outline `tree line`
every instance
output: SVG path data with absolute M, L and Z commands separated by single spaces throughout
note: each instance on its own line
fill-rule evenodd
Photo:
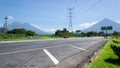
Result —
M 20 28 L 18 29 L 9 30 L 8 29 L 7 34 L 25 34 L 27 36 L 33 36 L 37 34 L 33 31 L 24 29 L 25 28 Z
M 33 31 L 24 29 L 25 28 L 18 28 L 20 29 L 7 30 L 7 33 L 1 32 L 0 35 L 0 40 L 6 40 L 19 39 L 26 39 L 27 38 L 31 39 L 33 35 L 34 36 L 37 34 Z
M 65 37 L 87 37 L 100 36 L 109 36 L 120 37 L 120 32 L 113 31 L 115 32 L 111 33 L 110 33 L 106 35 L 106 33 L 104 32 L 97 32 L 93 31 L 87 32 L 82 32 L 79 30 L 80 31 L 76 30 L 75 32 L 69 32 L 65 27 L 64 29 L 55 31 L 55 32 L 54 36 Z

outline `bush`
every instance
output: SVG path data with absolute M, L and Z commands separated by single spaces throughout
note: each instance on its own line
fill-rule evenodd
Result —
M 97 55 L 95 59 L 94 59 L 92 63 L 91 62 L 88 68 L 120 68 L 120 61 L 118 60 L 118 56 L 114 53 L 110 45 L 114 43 L 111 41 L 110 41 L 105 45 L 104 49 L 103 47 L 101 51 L 100 49 L 100 51 Z
M 119 61 L 120 59 L 120 39 L 113 39 L 112 42 L 111 47 L 114 52 L 118 57 Z
M 120 39 L 118 39 L 114 38 L 112 41 L 117 44 L 120 44 Z

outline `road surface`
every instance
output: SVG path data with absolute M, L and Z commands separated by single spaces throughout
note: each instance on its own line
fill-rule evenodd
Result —
M 0 68 L 50 68 L 48 67 L 53 66 L 58 64 L 63 60 L 70 57 L 70 56 L 74 56 L 72 55 L 79 53 L 80 51 L 84 51 L 86 50 L 95 44 L 104 40 L 103 39 L 102 37 L 91 37 L 87 38 L 87 37 L 85 38 L 79 38 L 67 39 L 55 40 L 41 41 L 25 42 L 8 43 L 0 43 Z

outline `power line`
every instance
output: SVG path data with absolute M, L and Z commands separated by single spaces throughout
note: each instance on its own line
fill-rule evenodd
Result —
M 82 12 L 78 14 L 77 13 L 76 19 L 80 16 L 85 14 L 86 12 L 90 11 L 90 9 L 94 7 L 96 5 L 102 1 L 103 0 L 97 0 L 97 1 L 92 4 L 92 5 Z
M 80 8 L 79 6 L 82 4 L 80 4 L 82 1 L 83 5 L 85 2 L 85 6 L 87 6 L 90 0 L 87 0 L 83 2 L 82 0 L 80 1 L 78 7 L 77 4 L 78 0 L 74 0 L 74 2 L 73 7 L 68 9 L 69 11 L 69 17 L 68 15 L 69 19 L 69 31 L 73 32 L 72 17 L 73 17 L 72 14 L 72 10 L 77 7 L 77 8 L 81 9 Z M 96 2 L 91 5 L 91 6 L 86 9 L 82 15 L 87 11 L 88 13 L 88 9 L 89 10 L 93 7 L 99 2 L 101 1 L 99 0 L 96 1 Z M 75 18 L 78 18 L 80 14 L 77 14 L 79 15 Z M 80 9 L 79 11 L 81 11 Z M 83 8 L 83 7 L 82 6 L 82 8 Z
M 81 15 L 82 13 L 82 15 L 87 12 L 92 8 L 99 3 L 101 3 L 99 2 L 103 0 L 98 0 L 95 2 L 89 7 L 85 10 L 79 14 L 77 15 Z
M 77 1 L 79 0 L 74 0 L 74 2 L 72 6 L 72 8 L 75 8 L 77 4 Z
M 71 32 L 73 32 L 73 28 L 72 19 L 73 15 L 72 17 L 72 10 L 77 7 L 78 9 L 78 0 L 74 0 L 72 3 L 72 8 L 68 8 L 69 12 L 69 17 L 68 15 L 69 19 L 69 25 L 68 30 Z M 79 3 L 84 3 L 85 2 L 81 0 Z M 84 1 L 87 2 L 89 1 Z M 80 5 L 81 5 L 82 4 L 80 4 Z
M 79 0 L 78 6 L 77 4 L 76 9 L 78 9 L 77 13 L 78 12 L 81 11 L 83 8 L 87 6 L 90 0 L 83 0 L 85 1 L 82 0 L 80 2 Z

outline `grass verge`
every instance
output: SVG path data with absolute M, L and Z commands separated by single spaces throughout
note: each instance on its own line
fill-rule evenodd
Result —
M 59 39 L 63 39 L 59 37 L 44 36 L 41 36 L 37 38 L 32 37 L 34 38 L 23 37 L 19 38 L 12 38 L 4 39 L 0 39 L 0 41 L 24 41 L 27 40 L 25 41 L 30 40 L 37 40 L 35 41 L 42 40 L 46 40 Z
M 112 49 L 110 47 L 110 43 L 111 45 L 112 41 L 109 41 L 105 46 L 99 53 L 98 55 L 93 62 L 89 64 L 88 68 L 120 68 L 120 60 L 118 60 L 118 58 L 114 53 Z

